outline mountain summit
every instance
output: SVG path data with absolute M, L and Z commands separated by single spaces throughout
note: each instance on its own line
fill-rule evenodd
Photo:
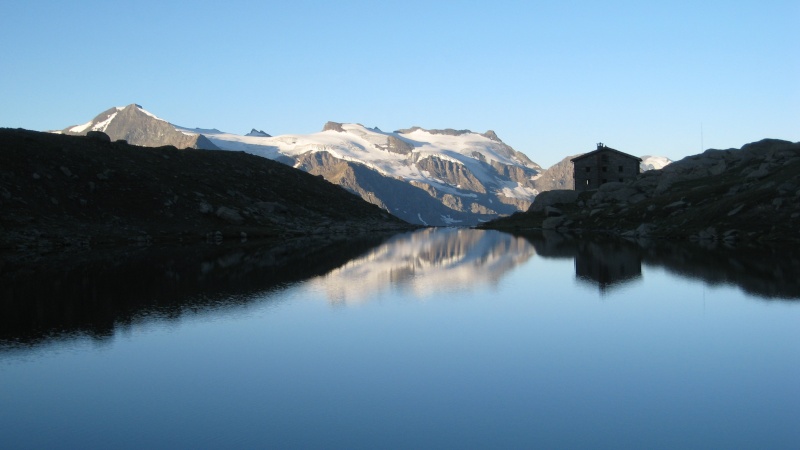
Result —
M 389 133 L 359 124 L 327 122 L 320 133 L 273 136 L 255 129 L 246 135 L 228 133 L 213 129 L 186 128 L 169 123 L 135 104 L 124 107 L 111 108 L 84 124 L 66 128 L 60 133 L 78 135 L 94 131 L 103 131 L 113 140 L 125 140 L 134 145 L 154 147 L 169 145 L 181 148 L 216 149 L 242 151 L 281 162 L 316 175 L 359 195 L 364 199 L 411 223 L 436 226 L 469 226 L 528 208 L 537 193 L 533 179 L 541 170 L 540 166 L 506 144 L 491 130 L 481 134 L 469 130 L 409 128 Z
M 89 122 L 80 125 L 64 128 L 60 133 L 70 135 L 84 135 L 91 131 L 98 131 L 106 133 L 113 140 L 123 140 L 133 145 L 155 147 L 170 145 L 180 148 L 188 148 L 214 150 L 220 149 L 200 134 L 180 132 L 175 126 L 145 110 L 139 104 L 131 104 L 124 107 L 115 107 L 102 112 Z
M 281 161 L 311 173 L 319 175 L 356 193 L 366 200 L 411 223 L 440 226 L 451 225 L 470 226 L 495 217 L 526 209 L 537 193 L 531 180 L 542 169 L 526 156 L 499 140 L 493 132 L 491 137 L 467 130 L 428 130 L 418 127 L 388 133 L 359 124 L 327 122 L 321 132 L 305 135 L 283 135 L 274 137 L 244 136 L 226 133 L 210 133 L 205 130 L 181 129 L 187 133 L 201 133 L 218 148 L 242 151 Z

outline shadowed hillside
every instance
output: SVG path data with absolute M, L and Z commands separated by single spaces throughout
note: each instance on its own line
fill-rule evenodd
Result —
M 525 213 L 520 213 L 482 225 L 482 228 L 517 230 L 541 228 L 576 232 L 597 231 L 631 237 L 687 238 L 698 240 L 733 242 L 739 240 L 767 240 L 800 241 L 800 143 L 771 139 L 745 145 L 741 149 L 709 150 L 673 163 L 661 169 L 644 172 L 634 181 L 624 183 L 610 182 L 593 191 L 581 192 L 562 190 L 541 193 Z
M 89 138 L 11 129 L 0 129 L 0 230 L 0 249 L 46 253 L 54 250 L 83 249 L 122 244 L 144 245 L 160 242 L 214 242 L 257 238 L 279 240 L 302 236 L 345 235 L 389 230 L 410 229 L 410 225 L 321 178 L 270 160 L 240 152 L 183 149 L 173 147 L 145 148 L 109 140 L 104 133 L 93 133 Z

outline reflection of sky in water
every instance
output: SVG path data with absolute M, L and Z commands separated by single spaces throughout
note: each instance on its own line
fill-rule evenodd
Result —
M 4 423 L 3 443 L 9 447 L 200 447 L 427 448 L 432 447 L 537 448 L 793 448 L 800 439 L 797 419 L 800 415 L 800 346 L 800 302 L 760 300 L 736 285 L 679 277 L 667 266 L 643 262 L 637 281 L 604 291 L 589 283 L 577 283 L 574 257 L 540 243 L 534 255 L 528 241 L 503 235 L 494 240 L 471 234 L 459 244 L 448 240 L 454 231 L 444 230 L 426 243 L 405 235 L 326 275 L 265 294 L 262 300 L 236 312 L 192 315 L 178 321 L 133 325 L 117 333 L 100 348 L 82 340 L 0 357 L 0 423 Z M 360 307 L 329 307 L 337 299 Z M 397 266 L 408 268 L 402 277 L 391 275 Z M 435 265 L 453 274 L 434 274 Z

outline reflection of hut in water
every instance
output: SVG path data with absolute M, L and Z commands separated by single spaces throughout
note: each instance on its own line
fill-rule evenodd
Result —
M 588 242 L 580 244 L 575 260 L 576 277 L 581 280 L 598 286 L 601 292 L 614 287 L 636 279 L 641 278 L 641 257 L 635 246 L 630 246 L 620 243 L 605 243 L 601 244 Z

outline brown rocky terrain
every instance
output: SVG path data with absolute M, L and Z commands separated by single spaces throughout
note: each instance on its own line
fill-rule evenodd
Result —
M 124 140 L 131 144 L 139 146 L 154 147 L 169 145 L 179 148 L 188 148 L 216 150 L 220 149 L 202 135 L 182 133 L 166 122 L 155 118 L 142 110 L 139 105 L 132 104 L 122 108 L 111 108 L 99 114 L 87 124 L 64 128 L 60 133 L 79 136 L 96 129 L 100 124 L 107 124 L 101 128 L 113 141 Z
M 542 193 L 546 191 L 572 189 L 574 185 L 573 170 L 573 166 L 571 159 L 580 155 L 572 155 L 563 159 L 556 164 L 541 172 L 533 179 L 533 183 L 538 192 Z
M 719 150 L 712 149 L 671 164 L 662 169 L 643 172 L 636 180 L 626 183 L 606 183 L 597 190 L 579 193 L 571 190 L 555 190 L 540 194 L 527 211 L 484 224 L 482 228 L 515 230 L 534 229 L 549 229 L 577 232 L 600 232 L 632 237 L 651 237 L 733 242 L 739 240 L 800 242 L 800 144 L 770 138 L 735 149 Z
M 180 149 L 170 146 L 152 148 L 135 146 L 123 141 L 111 142 L 107 135 L 95 132 L 87 136 L 71 136 L 14 129 L 0 129 L 0 253 L 44 254 L 56 251 L 107 248 L 123 245 L 147 245 L 155 243 L 237 242 L 258 239 L 280 242 L 299 237 L 342 236 L 408 229 L 412 226 L 323 179 L 274 161 L 240 152 L 207 150 Z

